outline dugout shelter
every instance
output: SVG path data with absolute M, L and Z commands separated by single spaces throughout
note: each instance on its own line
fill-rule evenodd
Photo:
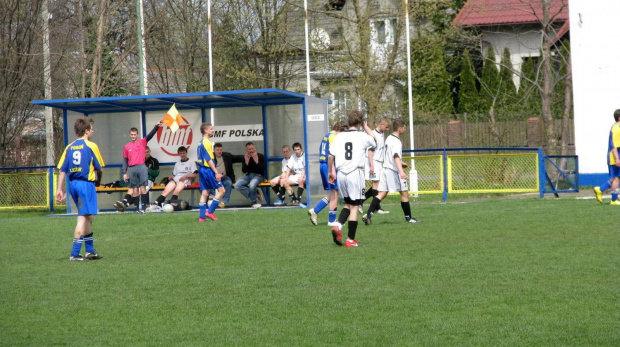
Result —
M 304 196 L 306 205 L 314 204 L 324 195 L 319 171 L 318 152 L 323 135 L 329 131 L 328 100 L 277 89 L 248 90 L 156 95 L 91 98 L 59 100 L 35 100 L 32 104 L 56 108 L 63 111 L 64 146 L 76 139 L 73 129 L 74 120 L 80 116 L 89 116 L 95 121 L 93 141 L 98 144 L 105 163 L 102 183 L 113 182 L 121 179 L 120 170 L 123 160 L 123 146 L 130 141 L 129 129 L 133 127 L 139 129 L 140 137 L 144 137 L 164 116 L 171 106 L 175 104 L 184 121 L 174 134 L 165 124 L 148 143 L 152 156 L 158 159 L 161 166 L 158 180 L 169 175 L 178 159 L 177 150 L 179 146 L 187 146 L 190 159 L 195 161 L 197 145 L 201 138 L 200 125 L 204 122 L 211 122 L 216 130 L 212 141 L 222 143 L 225 151 L 234 154 L 245 154 L 245 144 L 250 141 L 256 145 L 257 150 L 265 155 L 267 163 L 266 179 L 281 173 L 282 146 L 299 142 L 303 145 L 306 162 L 307 187 Z M 123 193 L 99 194 L 99 210 L 109 210 Z M 180 196 L 197 206 L 199 194 L 188 190 Z M 247 200 L 237 192 L 232 192 L 230 204 L 248 204 Z M 242 177 L 241 164 L 235 166 L 236 177 Z M 66 207 L 70 213 L 75 207 L 72 203 Z

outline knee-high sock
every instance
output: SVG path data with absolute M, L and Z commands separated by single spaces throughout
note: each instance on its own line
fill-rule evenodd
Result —
M 85 249 L 86 252 L 89 253 L 95 253 L 94 244 L 93 233 L 88 234 L 90 235 L 85 235 L 83 238 Z
M 356 233 L 358 222 L 359 221 L 348 221 L 348 238 L 352 240 L 355 240 Z
M 381 200 L 379 199 L 375 196 L 372 201 L 367 211 L 367 214 L 370 215 L 375 212 L 380 204 Z
M 600 190 L 603 191 L 607 190 L 611 188 L 611 184 L 610 180 L 603 182 L 603 185 L 600 186 Z
M 207 204 L 206 202 L 199 202 L 199 217 L 200 219 L 204 219 L 206 218 Z
M 314 208 L 314 212 L 318 214 L 321 211 L 326 207 L 327 207 L 329 203 L 329 199 L 327 197 L 323 197 L 317 204 Z
M 342 225 L 347 221 L 350 214 L 350 210 L 346 207 L 342 209 L 338 218 L 338 222 Z
M 297 198 L 300 199 L 304 191 L 304 188 L 300 187 L 298 187 L 297 192 Z
M 220 200 L 215 198 L 213 200 L 212 198 L 211 204 L 209 206 L 208 212 L 210 213 L 214 213 L 215 209 L 218 207 Z
M 78 256 L 80 251 L 82 247 L 83 239 L 82 237 L 78 238 L 74 238 L 73 241 L 72 247 L 71 256 L 75 257 Z
M 171 200 L 178 200 L 178 195 L 172 195 Z
M 164 200 L 165 202 L 165 197 L 162 195 L 160 195 L 156 200 L 157 205 L 162 206 L 163 206 Z
M 401 207 L 404 213 L 406 220 L 409 220 L 411 217 L 411 212 L 410 203 L 408 202 L 401 202 Z
M 331 210 L 329 211 L 328 218 L 328 222 L 333 223 L 337 218 L 337 208 L 333 210 Z

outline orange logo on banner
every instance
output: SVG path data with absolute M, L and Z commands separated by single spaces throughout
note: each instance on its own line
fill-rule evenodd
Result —
M 189 150 L 193 140 L 193 136 L 191 127 L 188 121 L 179 115 L 180 121 L 177 128 L 178 130 L 173 132 L 170 125 L 166 124 L 158 129 L 157 134 L 157 141 L 162 151 L 171 156 L 178 156 L 177 151 L 179 146 L 185 146 Z

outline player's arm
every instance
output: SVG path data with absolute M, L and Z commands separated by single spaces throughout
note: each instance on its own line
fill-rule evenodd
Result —
M 376 138 L 374 133 L 367 124 L 366 121 L 363 121 L 363 127 L 366 133 L 372 137 L 375 141 L 376 143 Z
M 370 174 L 374 174 L 374 159 L 373 161 L 374 153 L 374 149 L 370 148 L 367 151 L 368 160 L 369 162 L 369 172 Z
M 328 158 L 328 173 L 329 171 L 328 177 L 328 181 L 333 184 L 336 178 L 336 176 L 334 166 L 334 157 L 331 153 Z
M 128 175 L 127 173 L 128 165 L 128 158 L 126 157 L 124 157 L 123 161 L 123 165 L 121 171 L 121 173 L 123 174 L 123 178 L 127 183 L 128 179 Z
M 613 147 L 612 150 L 612 155 L 614 156 L 615 160 L 615 166 L 620 167 L 620 160 L 618 152 L 618 149 L 615 147 Z
M 96 171 L 95 186 L 98 187 L 101 185 L 102 173 L 103 173 L 101 169 L 97 170 Z
M 65 198 L 65 194 L 63 189 L 65 180 L 66 178 L 66 173 L 62 171 L 60 171 L 58 177 L 57 187 L 56 198 L 57 202 L 61 203 L 63 202 Z
M 156 133 L 159 127 L 161 127 L 163 123 L 161 120 L 160 122 L 155 125 L 154 127 L 149 133 L 146 137 L 146 142 L 150 141 L 150 140 Z
M 403 169 L 403 163 L 401 159 L 398 154 L 394 154 L 394 162 L 397 169 L 399 173 L 399 175 L 402 179 L 406 179 L 407 177 Z

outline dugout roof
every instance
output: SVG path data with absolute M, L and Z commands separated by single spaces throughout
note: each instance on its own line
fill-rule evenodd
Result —
M 87 115 L 93 113 L 107 113 L 140 111 L 144 112 L 149 111 L 167 110 L 174 103 L 178 109 L 192 109 L 241 107 L 246 106 L 261 106 L 299 104 L 303 102 L 305 95 L 299 94 L 278 89 L 260 89 L 256 90 L 226 91 L 157 95 L 148 95 L 113 97 L 55 100 L 34 100 L 32 104 L 51 107 L 69 111 L 79 112 Z

